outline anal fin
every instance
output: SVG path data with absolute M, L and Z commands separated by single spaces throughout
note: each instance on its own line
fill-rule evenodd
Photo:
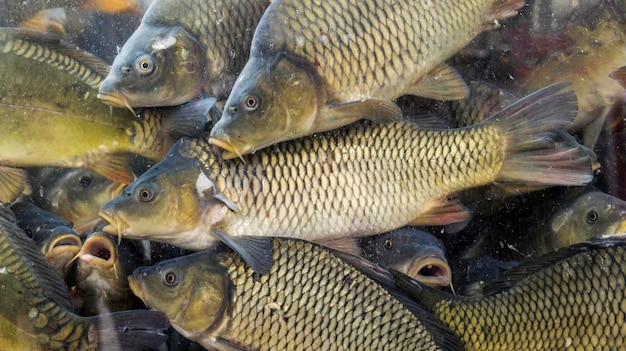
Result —
M 450 225 L 450 224 L 467 222 L 471 217 L 471 212 L 456 199 L 449 196 L 446 196 L 437 198 L 424 205 L 428 210 L 422 213 L 411 222 L 410 225 L 418 226 L 437 225 Z
M 444 63 L 439 65 L 423 76 L 419 79 L 408 93 L 419 96 L 439 100 L 458 100 L 466 98 L 469 94 L 469 89 L 460 74 L 453 68 Z

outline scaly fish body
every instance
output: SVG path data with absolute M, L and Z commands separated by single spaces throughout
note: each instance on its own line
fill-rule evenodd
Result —
M 104 315 L 90 318 L 80 317 L 70 312 L 71 304 L 67 287 L 61 278 L 45 259 L 31 240 L 14 224 L 8 220 L 7 209 L 3 207 L 0 222 L 0 266 L 2 270 L 0 281 L 2 288 L 2 303 L 0 309 L 0 346 L 5 350 L 109 350 L 130 349 L 140 347 L 158 347 L 167 337 L 161 332 L 168 325 L 164 322 L 162 314 L 152 311 L 136 311 Z
M 269 4 L 269 0 L 187 0 L 183 1 L 169 0 L 155 0 L 146 13 L 139 27 L 127 41 L 114 61 L 111 70 L 99 90 L 98 98 L 110 105 L 121 107 L 173 106 L 178 105 L 203 95 L 226 99 L 237 76 L 248 58 L 254 30 L 265 9 Z
M 253 152 L 278 142 L 333 129 L 366 117 L 380 121 L 395 120 L 401 116 L 399 109 L 391 100 L 407 94 L 446 99 L 458 99 L 467 95 L 466 87 L 457 72 L 442 63 L 488 26 L 497 26 L 497 20 L 514 15 L 523 2 L 512 0 L 499 1 L 487 0 L 451 1 L 366 1 L 344 0 L 331 2 L 292 0 L 278 0 L 272 2 L 263 16 L 254 34 L 250 57 L 227 100 L 222 117 L 213 129 L 211 142 L 225 150 L 224 158 L 231 158 Z
M 400 286 L 429 309 L 460 336 L 467 350 L 612 350 L 624 349 L 626 342 L 625 324 L 626 308 L 624 293 L 626 286 L 626 242 L 623 235 L 612 239 L 608 238 L 588 244 L 574 246 L 538 259 L 528 265 L 516 267 L 501 284 L 508 289 L 487 296 L 467 298 L 447 294 L 420 284 L 403 275 L 396 274 Z
M 236 346 L 240 349 L 269 350 L 351 350 L 358 349 L 381 350 L 452 350 L 461 349 L 454 336 L 415 305 L 404 305 L 374 280 L 368 277 L 330 251 L 312 243 L 296 240 L 264 238 L 271 241 L 273 264 L 268 274 L 258 276 L 233 252 L 217 253 L 206 251 L 166 261 L 153 266 L 138 268 L 129 278 L 131 288 L 151 308 L 164 311 L 170 319 L 170 323 L 183 335 L 202 344 L 205 348 L 226 349 Z
M 173 148 L 165 159 L 142 175 L 113 200 L 102 207 L 100 214 L 109 224 L 103 231 L 135 238 L 148 238 L 192 249 L 203 249 L 217 239 L 209 232 L 212 227 L 230 236 L 257 235 L 278 235 L 315 240 L 378 234 L 409 224 L 447 224 L 465 220 L 467 215 L 462 206 L 448 198 L 449 194 L 462 189 L 492 182 L 496 180 L 552 184 L 581 184 L 591 180 L 590 160 L 584 150 L 556 145 L 550 138 L 575 114 L 575 98 L 571 91 L 561 91 L 563 85 L 549 87 L 517 102 L 481 124 L 458 130 L 423 130 L 408 121 L 382 125 L 367 122 L 277 145 L 239 160 L 219 161 L 205 138 L 184 139 Z

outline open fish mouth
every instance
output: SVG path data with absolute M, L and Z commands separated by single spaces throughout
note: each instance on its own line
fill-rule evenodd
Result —
M 56 238 L 44 247 L 44 254 L 47 259 L 57 270 L 62 270 L 65 274 L 72 268 L 68 265 L 72 260 L 80 251 L 82 244 L 78 236 L 71 234 L 63 235 Z
M 243 161 L 242 154 L 245 154 L 249 148 L 242 141 L 225 135 L 224 139 L 216 137 L 210 137 L 208 141 L 209 144 L 216 146 L 223 151 L 221 154 L 222 159 L 230 159 L 239 158 Z M 216 154 L 220 154 L 216 152 Z
M 424 284 L 437 288 L 442 287 L 446 287 L 451 285 L 451 269 L 446 262 L 437 257 L 427 257 L 425 258 L 419 259 L 413 262 L 408 271 L 408 275 Z
M 107 238 L 104 233 L 96 234 L 87 238 L 82 247 L 78 255 L 80 260 L 80 266 L 88 265 L 92 268 L 85 271 L 90 271 L 94 268 L 102 272 L 109 272 L 112 270 L 118 280 L 119 278 L 116 270 L 117 250 L 112 241 Z

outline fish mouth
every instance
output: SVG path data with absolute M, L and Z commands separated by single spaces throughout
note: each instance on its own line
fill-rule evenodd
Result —
M 424 258 L 420 259 L 413 262 L 408 271 L 408 275 L 424 284 L 437 288 L 451 286 L 451 269 L 447 263 L 439 258 L 434 256 Z
M 120 216 L 101 210 L 98 212 L 98 216 L 108 224 L 102 228 L 102 231 L 113 235 L 117 235 L 118 239 L 118 244 L 121 240 L 123 235 L 127 233 L 129 226 Z
M 131 105 L 126 96 L 116 91 L 109 92 L 100 92 L 96 95 L 98 99 L 105 104 L 115 107 L 123 108 L 127 108 L 134 116 L 138 116 L 137 115 Z
M 82 244 L 79 237 L 73 234 L 65 234 L 67 235 L 62 235 L 56 238 L 48 244 L 44 250 L 45 252 L 45 256 L 52 264 L 55 267 L 62 270 L 64 274 L 69 272 L 72 267 L 68 265 L 72 260 L 80 251 Z
M 134 276 L 138 273 L 132 273 L 134 274 L 128 276 L 127 278 L 129 285 L 130 288 L 133 293 L 134 294 L 142 300 L 144 304 L 149 307 L 146 302 L 144 293 L 140 286 L 139 280 Z
M 244 161 L 242 155 L 250 151 L 250 147 L 245 145 L 245 143 L 237 139 L 227 136 L 222 137 L 224 138 L 216 137 L 209 137 L 208 143 L 217 147 L 222 150 L 221 157 L 226 160 L 231 159 L 238 158 Z M 213 150 L 213 152 L 219 155 L 219 151 Z
M 103 234 L 97 234 L 90 237 L 84 242 L 79 254 L 81 261 L 92 263 L 104 267 L 109 267 L 114 266 L 117 259 L 117 250 L 113 243 Z

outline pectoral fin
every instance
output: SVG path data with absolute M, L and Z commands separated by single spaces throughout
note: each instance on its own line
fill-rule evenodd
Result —
M 447 196 L 435 199 L 424 205 L 427 209 L 426 211 L 418 215 L 410 224 L 415 226 L 438 225 L 450 225 L 450 224 L 466 222 L 471 218 L 471 214 L 467 208 L 461 204 L 456 199 Z
M 384 99 L 373 98 L 363 100 L 347 102 L 347 103 L 332 104 L 328 106 L 329 111 L 336 119 L 356 121 L 362 119 L 367 119 L 379 123 L 387 123 L 399 120 L 402 116 L 402 112 L 398 106 L 390 100 Z
M 120 153 L 118 154 L 107 154 L 105 155 L 95 162 L 87 167 L 91 170 L 111 180 L 125 184 L 129 184 L 137 178 L 128 168 L 128 154 Z
M 408 93 L 415 95 L 438 100 L 458 100 L 466 98 L 469 94 L 469 90 L 465 82 L 459 73 L 453 68 L 445 64 L 441 64 L 419 79 Z
M 3 203 L 9 203 L 13 201 L 24 191 L 26 184 L 26 174 L 22 169 L 5 166 L 0 166 L 0 201 Z
M 360 240 L 358 238 L 350 237 L 345 237 L 343 238 L 323 239 L 319 240 L 315 240 L 315 242 L 332 249 L 343 252 L 351 254 L 357 256 L 363 256 L 363 251 L 360 244 Z
M 265 274 L 269 272 L 273 262 L 272 253 L 272 240 L 270 237 L 248 236 L 231 236 L 215 229 L 211 229 L 212 233 L 240 256 L 242 260 L 248 264 L 253 270 L 259 274 Z

